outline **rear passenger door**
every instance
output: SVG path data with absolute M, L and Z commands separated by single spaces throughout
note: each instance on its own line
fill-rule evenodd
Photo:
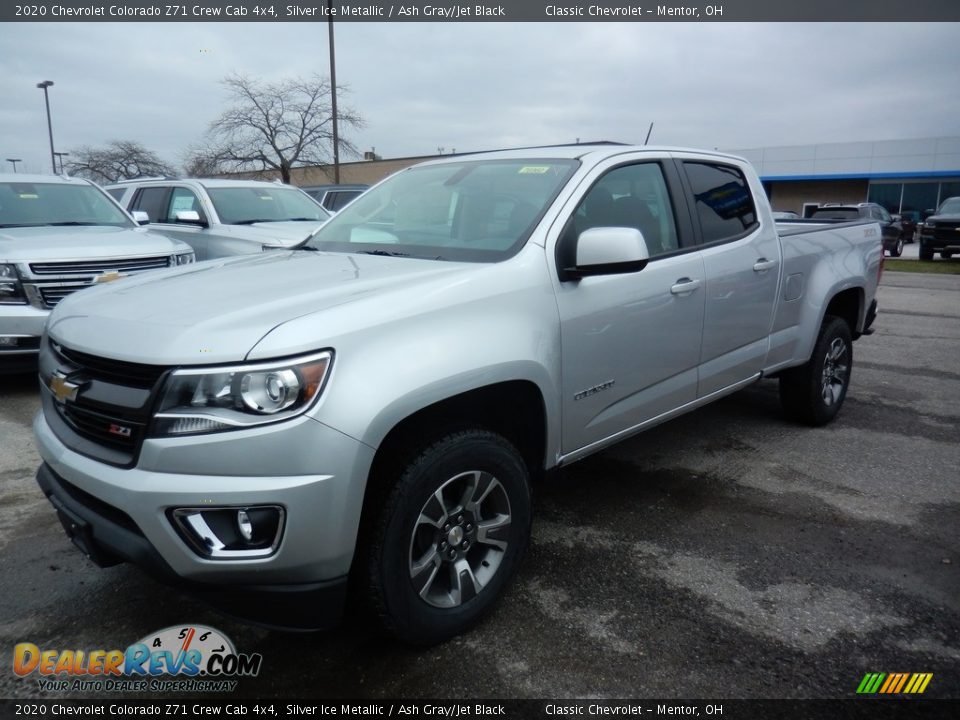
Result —
M 691 228 L 676 170 L 670 160 L 652 160 L 646 152 L 632 160 L 627 156 L 610 160 L 592 171 L 576 194 L 566 203 L 553 253 L 557 277 L 556 292 L 561 324 L 562 402 L 562 453 L 566 455 L 588 452 L 590 447 L 695 400 L 704 306 L 704 268 L 698 248 L 692 246 Z M 631 227 L 642 231 L 652 259 L 641 271 L 566 280 L 560 269 L 574 266 L 577 235 L 595 227 Z
M 743 171 L 734 163 L 708 161 L 677 153 L 678 169 L 682 174 L 691 203 L 691 213 L 703 259 L 706 278 L 704 324 L 697 396 L 702 397 L 755 377 L 763 367 L 769 347 L 769 335 L 778 289 L 781 262 L 779 239 L 774 226 L 760 223 L 754 196 L 761 188 L 751 188 Z

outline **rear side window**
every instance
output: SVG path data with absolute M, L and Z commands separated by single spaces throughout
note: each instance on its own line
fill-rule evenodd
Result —
M 740 170 L 732 166 L 694 162 L 683 162 L 685 172 L 690 183 L 701 230 L 703 244 L 738 238 L 759 225 L 752 195 L 746 180 Z

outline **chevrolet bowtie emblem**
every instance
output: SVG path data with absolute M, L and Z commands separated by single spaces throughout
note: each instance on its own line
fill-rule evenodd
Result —
M 65 376 L 58 372 L 53 375 L 49 382 L 49 387 L 58 403 L 64 404 L 67 400 L 75 401 L 77 397 L 77 393 L 81 384 L 70 382 Z
M 100 284 L 114 281 L 123 277 L 125 277 L 125 275 L 115 270 L 109 271 L 95 277 L 93 281 L 94 284 Z

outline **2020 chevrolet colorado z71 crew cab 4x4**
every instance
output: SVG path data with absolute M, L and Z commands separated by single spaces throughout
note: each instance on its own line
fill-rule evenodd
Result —
M 37 478 L 76 544 L 101 565 L 129 560 L 253 619 L 277 625 L 319 627 L 337 622 L 350 583 L 394 635 L 414 643 L 437 642 L 465 629 L 490 607 L 517 569 L 531 529 L 530 478 L 580 459 L 624 438 L 737 390 L 765 376 L 779 375 L 783 406 L 796 418 L 819 425 L 832 419 L 845 399 L 852 366 L 853 340 L 870 327 L 882 255 L 879 226 L 868 222 L 776 229 L 757 175 L 744 160 L 724 154 L 644 147 L 572 146 L 441 159 L 404 170 L 359 197 L 297 249 L 226 259 L 93 290 L 61 303 L 50 319 L 41 353 L 42 408 L 33 425 L 43 461 Z

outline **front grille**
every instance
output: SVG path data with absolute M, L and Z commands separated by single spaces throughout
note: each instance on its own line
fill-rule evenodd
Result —
M 142 438 L 144 426 L 138 423 L 132 423 L 126 420 L 120 420 L 72 405 L 65 405 L 60 408 L 61 415 L 75 431 L 93 441 L 123 451 L 132 453 Z
M 110 271 L 129 272 L 136 272 L 169 267 L 171 262 L 169 256 L 156 256 L 154 257 L 76 261 L 70 261 L 39 263 L 31 263 L 30 268 L 35 275 L 61 275 L 68 274 L 91 275 L 103 274 Z
M 51 343 L 54 351 L 61 358 L 82 372 L 85 377 L 89 377 L 113 384 L 122 385 L 139 388 L 152 388 L 160 378 L 166 369 L 164 366 L 134 363 L 95 356 L 70 349 L 56 343 Z
M 945 242 L 951 244 L 960 244 L 960 232 L 957 230 L 960 229 L 960 223 L 954 222 L 937 222 L 933 228 L 933 235 L 936 240 Z
M 107 463 L 127 467 L 134 465 L 151 417 L 151 411 L 167 368 L 162 366 L 135 363 L 94 356 L 64 346 L 48 339 L 41 346 L 39 368 L 42 381 L 47 390 L 44 394 L 44 411 L 48 418 L 52 415 L 58 420 L 50 425 L 64 443 L 76 451 Z M 56 374 L 74 391 L 57 399 L 56 392 L 63 389 L 63 385 L 57 386 L 50 381 Z
M 89 284 L 76 284 L 72 285 L 39 286 L 41 296 L 46 307 L 51 308 L 55 307 L 63 298 L 72 293 L 90 286 Z

